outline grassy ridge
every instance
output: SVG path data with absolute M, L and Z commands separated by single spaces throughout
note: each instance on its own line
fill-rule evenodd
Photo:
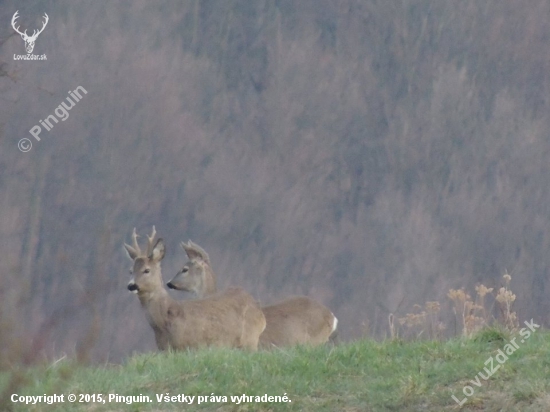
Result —
M 503 347 L 512 336 L 490 328 L 469 340 L 455 339 L 443 342 L 359 341 L 333 347 L 295 348 L 270 352 L 246 353 L 240 351 L 210 349 L 187 353 L 144 354 L 130 358 L 126 364 L 119 366 L 79 366 L 69 361 L 25 370 L 22 374 L 22 386 L 17 389 L 17 394 L 30 395 L 61 393 L 86 394 L 150 395 L 152 403 L 108 403 L 104 404 L 68 403 L 28 405 L 14 404 L 6 396 L 1 407 L 21 411 L 127 411 L 150 410 L 263 411 L 442 411 L 450 410 L 527 411 L 549 411 L 550 405 L 550 332 L 537 331 L 486 381 L 481 380 L 481 387 L 472 386 L 476 391 L 460 409 L 451 397 L 453 393 L 460 401 L 465 397 L 461 389 L 483 369 L 485 361 Z M 197 397 L 192 405 L 181 403 L 158 403 L 155 394 L 228 396 L 228 403 L 207 402 L 197 406 Z M 291 403 L 231 403 L 230 395 L 288 395 Z M 1 375 L 0 387 L 6 388 L 8 375 Z

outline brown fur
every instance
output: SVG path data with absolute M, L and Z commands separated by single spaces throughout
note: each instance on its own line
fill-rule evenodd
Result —
M 164 242 L 161 238 L 152 247 L 155 234 L 154 226 L 153 233 L 149 238 L 147 251 L 145 254 L 140 250 L 134 228 L 133 246 L 124 244 L 129 256 L 134 262 L 133 271 L 134 278 L 128 284 L 128 289 L 137 293 L 150 325 L 154 330 L 157 346 L 161 351 L 170 348 L 177 350 L 207 346 L 221 346 L 257 350 L 259 337 L 265 328 L 265 318 L 257 302 L 245 290 L 234 288 L 210 296 L 204 299 L 192 301 L 177 301 L 171 298 L 163 285 L 160 263 L 165 254 Z
M 327 342 L 333 331 L 334 324 L 336 319 L 332 313 L 328 308 L 316 301 L 306 296 L 298 296 L 285 299 L 277 304 L 261 307 L 266 319 L 266 328 L 260 337 L 260 346 L 264 348 L 287 346 L 299 344 L 319 345 Z
M 306 296 L 299 296 L 286 299 L 276 304 L 263 307 L 262 310 L 266 319 L 266 327 L 260 338 L 260 347 L 269 348 L 281 346 L 289 346 L 299 344 L 319 345 L 327 342 L 336 329 L 337 319 L 327 307 Z M 207 253 L 199 246 L 190 241 L 186 244 L 182 242 L 182 247 L 190 259 L 168 284 L 169 287 L 178 290 L 190 291 L 200 298 L 216 293 L 216 277 L 210 265 L 210 260 Z

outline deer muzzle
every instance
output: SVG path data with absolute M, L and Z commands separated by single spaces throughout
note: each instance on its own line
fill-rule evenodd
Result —
M 127 287 L 129 291 L 131 291 L 133 293 L 138 293 L 139 289 L 136 283 L 130 282 Z

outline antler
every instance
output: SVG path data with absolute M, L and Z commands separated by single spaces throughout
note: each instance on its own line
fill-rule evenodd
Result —
M 147 236 L 148 240 L 147 251 L 147 256 L 149 256 L 151 255 L 153 250 L 154 244 L 153 242 L 156 235 L 156 229 L 154 225 L 153 224 L 152 231 L 152 232 L 150 236 Z
M 140 256 L 141 254 L 141 250 L 137 241 L 137 238 L 138 236 L 136 232 L 136 228 L 133 229 L 132 238 L 132 246 L 136 251 Z
M 22 36 L 27 36 L 26 31 L 26 29 L 24 33 L 23 33 L 19 31 L 19 28 L 20 26 L 15 27 L 15 25 L 16 21 L 19 16 L 18 15 L 18 11 L 16 11 L 12 18 L 12 19 L 11 23 L 14 30 Z
M 45 12 L 43 18 L 45 18 L 45 21 L 43 22 L 43 26 L 37 33 L 35 29 L 33 32 L 33 34 L 31 37 L 35 39 L 45 28 L 49 20 L 49 18 L 47 14 Z
M 26 32 L 28 30 L 26 30 L 22 33 L 19 29 L 20 26 L 15 27 L 15 24 L 18 17 L 18 11 L 16 11 L 16 12 L 12 18 L 11 24 L 15 31 L 25 38 L 29 39 L 30 40 L 35 40 L 38 36 L 45 28 L 49 20 L 49 16 L 45 12 L 43 18 L 46 20 L 43 22 L 43 26 L 39 31 L 33 30 L 33 34 L 32 36 L 28 36 Z

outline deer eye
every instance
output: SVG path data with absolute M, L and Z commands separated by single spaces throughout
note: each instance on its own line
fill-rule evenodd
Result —
M 145 269 L 144 272 L 145 273 L 147 274 L 150 273 L 150 269 Z
M 182 270 L 182 273 L 187 273 L 189 269 L 186 267 L 185 266 Z

